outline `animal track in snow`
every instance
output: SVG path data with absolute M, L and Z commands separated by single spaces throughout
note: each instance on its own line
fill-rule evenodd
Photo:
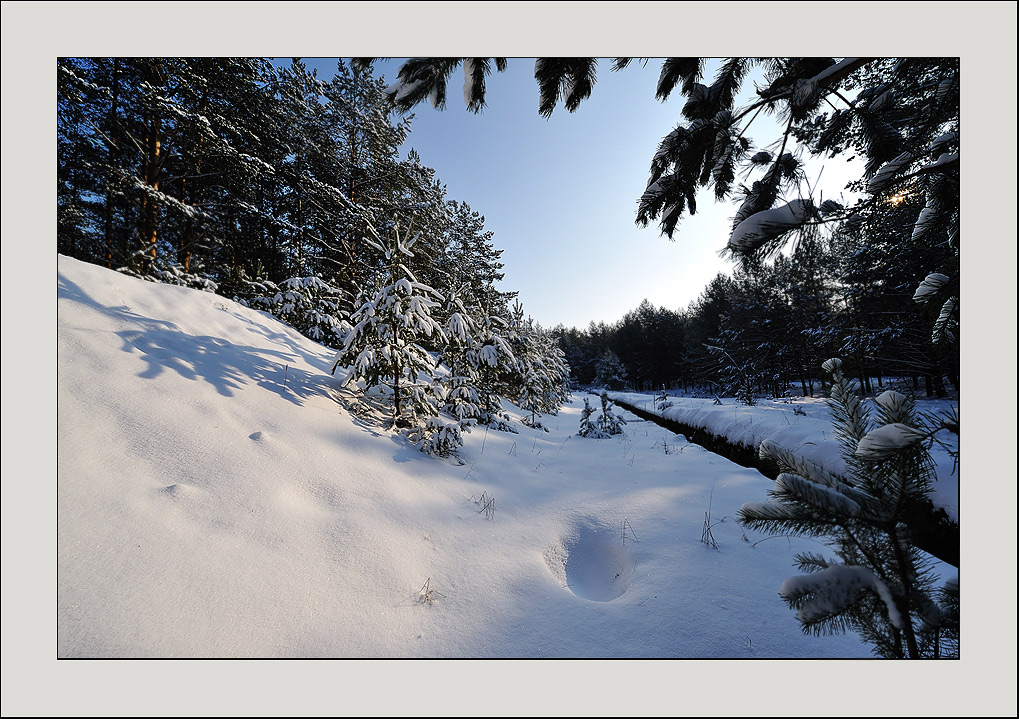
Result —
M 546 560 L 555 574 L 565 573 L 567 587 L 578 597 L 592 601 L 609 602 L 625 594 L 631 586 L 634 574 L 634 562 L 628 551 L 622 544 L 618 530 L 591 520 L 582 520 L 575 525 L 572 532 L 561 540 L 561 544 L 546 552 Z

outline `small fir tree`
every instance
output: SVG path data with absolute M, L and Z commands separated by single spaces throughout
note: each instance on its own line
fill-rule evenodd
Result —
M 779 533 L 828 538 L 837 560 L 812 553 L 797 554 L 797 567 L 807 574 L 787 579 L 779 590 L 784 601 L 795 610 L 805 633 L 825 634 L 853 629 L 872 645 L 879 656 L 899 658 L 942 657 L 957 653 L 958 629 L 958 583 L 955 579 L 938 594 L 924 556 L 914 544 L 909 524 L 911 511 L 928 500 L 933 469 L 926 442 L 942 427 L 928 427 L 915 410 L 912 400 L 889 390 L 876 399 L 877 423 L 872 421 L 853 384 L 843 374 L 841 361 L 833 359 L 823 364 L 833 380 L 829 404 L 847 468 L 840 476 L 810 463 L 767 440 L 761 446 L 761 456 L 776 460 L 781 470 L 767 503 L 745 503 L 738 513 L 743 524 L 750 528 Z
M 420 235 L 410 236 L 410 228 L 402 239 L 397 226 L 385 246 L 370 238 L 364 240 L 383 254 L 387 264 L 385 285 L 380 288 L 350 316 L 353 325 L 336 357 L 331 372 L 342 366 L 351 368 L 342 384 L 361 381 L 365 390 L 378 387 L 388 388 L 393 404 L 391 423 L 396 427 L 411 428 L 420 422 L 438 414 L 438 401 L 434 379 L 436 364 L 431 355 L 418 342 L 432 337 L 444 341 L 444 330 L 431 316 L 431 310 L 437 306 L 441 297 L 431 288 L 417 281 L 413 273 L 402 261 L 402 257 L 412 258 L 411 249 Z
M 606 438 L 608 435 L 603 432 L 599 427 L 597 422 L 592 420 L 592 416 L 598 411 L 590 406 L 588 398 L 584 397 L 584 407 L 581 413 L 580 427 L 578 433 L 579 436 L 597 439 Z
M 600 430 L 609 436 L 622 434 L 624 432 L 623 427 L 627 422 L 619 415 L 615 414 L 612 410 L 614 406 L 608 397 L 607 393 L 603 391 L 600 396 L 602 407 L 602 413 L 598 419 L 598 425 Z
M 193 262 L 191 270 L 186 269 L 179 263 L 170 261 L 161 256 L 152 259 L 149 248 L 142 248 L 132 253 L 128 265 L 118 268 L 119 272 L 147 281 L 163 283 L 186 287 L 216 294 L 218 284 L 205 274 L 203 265 L 197 261 Z
M 471 419 L 476 420 L 481 413 L 481 402 L 478 388 L 479 374 L 474 348 L 476 325 L 454 290 L 446 294 L 444 312 L 449 318 L 444 326 L 446 342 L 439 356 L 439 363 L 447 367 L 448 373 L 441 378 L 445 399 L 442 410 L 460 421 Z
M 522 419 L 522 423 L 530 427 L 544 429 L 540 421 L 541 414 L 548 409 L 552 403 L 551 396 L 554 392 L 555 372 L 547 353 L 548 347 L 543 341 L 541 328 L 535 325 L 531 318 L 525 318 L 522 305 L 517 301 L 514 305 L 508 330 L 509 340 L 516 363 L 514 370 L 505 377 L 505 391 L 527 415 Z
M 605 349 L 596 362 L 595 384 L 611 390 L 619 390 L 623 388 L 628 377 L 626 369 L 619 357 L 610 349 Z
M 268 291 L 264 294 L 258 294 L 246 302 L 249 306 L 266 311 L 289 324 L 305 336 L 332 348 L 342 347 L 347 334 L 351 329 L 351 325 L 343 316 L 341 305 L 344 295 L 343 291 L 318 276 L 294 277 L 284 281 L 279 287 L 265 280 L 252 284 Z
M 459 448 L 463 446 L 463 432 L 468 431 L 474 420 L 450 420 L 439 415 L 422 418 L 417 424 L 404 430 L 404 434 L 424 453 L 444 457 L 454 456 Z
M 516 366 L 516 360 L 507 337 L 507 323 L 504 318 L 483 310 L 476 325 L 477 335 L 473 344 L 471 357 L 476 365 L 478 373 L 479 423 L 484 424 L 490 428 L 513 433 L 517 432 L 503 408 L 500 391 L 503 386 L 503 378 L 514 373 Z
M 720 374 L 723 380 L 724 393 L 734 396 L 741 403 L 747 406 L 755 406 L 757 401 L 755 389 L 760 376 L 753 358 L 738 359 L 723 348 L 712 345 L 705 345 L 710 352 L 723 358 L 720 368 Z

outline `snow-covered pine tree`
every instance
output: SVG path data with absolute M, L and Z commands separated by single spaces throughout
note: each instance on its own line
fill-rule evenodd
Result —
M 553 416 L 558 414 L 559 408 L 571 399 L 570 384 L 570 368 L 565 353 L 560 346 L 556 337 L 549 331 L 536 324 L 536 329 L 545 359 L 545 369 L 548 379 L 547 391 L 542 396 L 542 411 Z
M 599 439 L 608 437 L 608 435 L 600 429 L 596 421 L 592 421 L 592 416 L 598 411 L 590 406 L 588 398 L 584 396 L 584 407 L 581 412 L 581 417 L 578 435 L 584 437 Z
M 915 544 L 908 524 L 911 510 L 929 499 L 932 466 L 926 443 L 938 428 L 927 428 L 909 398 L 889 390 L 876 399 L 877 423 L 872 421 L 853 384 L 844 376 L 841 360 L 833 359 L 823 364 L 833 381 L 829 403 L 847 472 L 840 476 L 802 459 L 768 440 L 761 444 L 760 454 L 777 462 L 781 471 L 771 492 L 772 501 L 743 504 L 738 516 L 745 527 L 777 533 L 827 538 L 838 559 L 811 553 L 797 554 L 797 567 L 806 574 L 785 580 L 779 592 L 785 602 L 796 611 L 804 631 L 822 634 L 853 630 L 872 645 L 879 656 L 899 658 L 940 657 L 956 655 L 958 638 L 957 579 L 940 594 L 936 593 L 928 562 Z
M 619 357 L 611 349 L 606 348 L 596 362 L 595 385 L 612 390 L 619 390 L 623 388 L 628 377 L 626 369 Z
M 376 218 L 408 217 L 415 212 L 414 226 L 422 233 L 421 244 L 431 240 L 433 228 L 424 222 L 419 208 L 407 208 L 406 195 L 428 179 L 419 176 L 417 163 L 400 160 L 400 148 L 410 133 L 409 120 L 392 123 L 382 80 L 359 70 L 343 59 L 338 59 L 335 76 L 321 87 L 321 94 L 310 98 L 305 121 L 308 125 L 307 140 L 302 146 L 301 164 L 295 161 L 293 182 L 300 186 L 307 199 L 293 209 L 301 218 L 302 254 L 318 268 L 339 274 L 351 285 L 359 288 L 371 285 L 370 249 L 363 240 L 371 228 L 381 235 L 387 235 L 385 227 L 376 222 Z M 424 256 L 416 250 L 415 275 L 424 283 L 437 288 L 422 272 Z
M 608 398 L 607 392 L 602 391 L 600 397 L 602 408 L 602 412 L 597 421 L 599 429 L 608 436 L 618 435 L 624 432 L 623 427 L 627 422 L 619 415 L 615 414 L 612 410 L 614 405 Z
M 448 318 L 445 328 L 446 343 L 440 354 L 440 363 L 447 367 L 449 373 L 442 379 L 446 398 L 442 410 L 460 420 L 470 420 L 504 431 L 516 432 L 502 408 L 502 399 L 498 391 L 500 375 L 516 370 L 516 360 L 502 332 L 505 328 L 505 321 L 482 310 L 477 318 L 465 308 L 457 290 L 448 290 L 444 313 Z
M 540 421 L 541 414 L 555 414 L 562 403 L 569 398 L 568 378 L 569 370 L 564 354 L 553 336 L 538 325 L 529 316 L 525 319 L 522 305 L 515 301 L 509 324 L 508 338 L 516 364 L 514 371 L 505 377 L 505 391 L 528 415 L 521 421 L 527 426 L 544 429 Z
M 417 281 L 402 259 L 414 257 L 411 250 L 419 235 L 410 236 L 411 228 L 401 237 L 397 226 L 386 242 L 377 236 L 363 240 L 382 253 L 386 264 L 385 283 L 351 315 L 353 325 L 335 359 L 331 370 L 333 374 L 338 367 L 350 367 L 343 386 L 359 380 L 365 390 L 383 387 L 388 389 L 392 404 L 391 425 L 403 429 L 412 428 L 437 415 L 439 399 L 436 395 L 435 360 L 419 343 L 422 339 L 435 338 L 442 342 L 445 337 L 443 329 L 431 316 L 431 310 L 439 305 L 441 298 L 435 290 Z
M 479 374 L 474 355 L 474 344 L 477 324 L 467 311 L 455 290 L 446 291 L 444 313 L 448 318 L 445 325 L 445 343 L 439 355 L 439 364 L 445 366 L 448 373 L 440 379 L 444 387 L 445 399 L 441 409 L 459 421 L 476 420 L 481 413 L 481 403 L 478 390 Z
M 141 279 L 192 288 L 212 293 L 217 291 L 219 285 L 205 274 L 203 266 L 200 262 L 193 262 L 191 271 L 186 270 L 182 265 L 160 256 L 153 259 L 150 252 L 146 247 L 133 252 L 126 266 L 118 268 L 119 272 Z
M 332 348 L 342 347 L 351 326 L 341 309 L 344 294 L 342 290 L 318 276 L 294 277 L 281 283 L 279 287 L 265 280 L 249 283 L 275 292 L 256 295 L 246 302 L 249 306 L 266 311 L 289 324 L 305 336 Z
M 476 334 L 470 356 L 471 361 L 476 364 L 478 374 L 479 422 L 493 429 L 513 433 L 517 432 L 503 408 L 501 391 L 504 386 L 503 378 L 516 371 L 516 360 L 507 337 L 507 321 L 502 317 L 483 309 L 476 322 Z
M 440 378 L 438 395 L 442 397 L 441 412 L 453 418 L 452 423 L 441 417 L 430 418 L 426 424 L 412 431 L 411 437 L 428 453 L 447 455 L 462 443 L 461 435 L 479 422 L 496 429 L 517 433 L 502 408 L 502 400 L 496 390 L 496 379 L 500 372 L 515 369 L 515 359 L 507 342 L 497 330 L 506 324 L 499 318 L 482 311 L 480 318 L 475 319 L 460 299 L 460 294 L 466 287 L 456 289 L 447 289 L 442 315 L 448 318 L 445 324 L 445 343 L 439 354 L 439 363 L 445 365 L 447 373 Z
M 447 291 L 444 309 L 447 319 L 438 364 L 445 365 L 446 373 L 436 377 L 434 391 L 439 403 L 440 414 L 429 418 L 423 423 L 409 430 L 408 435 L 424 452 L 447 457 L 463 444 L 462 435 L 486 415 L 479 387 L 482 361 L 477 348 L 477 323 L 466 310 L 455 291 Z

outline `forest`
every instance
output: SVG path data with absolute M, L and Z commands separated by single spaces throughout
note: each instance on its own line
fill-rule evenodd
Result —
M 424 452 L 462 467 L 466 434 L 483 427 L 480 456 L 493 429 L 508 456 L 520 457 L 515 434 L 532 433 L 531 448 L 560 427 L 559 415 L 575 393 L 599 391 L 602 416 L 585 398 L 579 428 L 529 471 L 553 464 L 573 435 L 595 442 L 625 434 L 623 414 L 613 415 L 607 389 L 655 393 L 660 412 L 672 406 L 665 392 L 751 407 L 766 399 L 827 397 L 842 460 L 821 467 L 793 449 L 763 440 L 752 448 L 779 468 L 769 501 L 746 501 L 734 515 L 739 527 L 786 536 L 824 537 L 838 559 L 806 552 L 795 555 L 803 575 L 786 581 L 781 594 L 807 633 L 839 633 L 851 628 L 886 658 L 957 656 L 959 579 L 935 577 L 925 551 L 958 568 L 958 522 L 930 500 L 936 469 L 927 451 L 936 443 L 957 461 L 958 407 L 937 415 L 918 411 L 914 399 L 959 397 L 959 58 L 730 58 L 708 79 L 703 58 L 662 60 L 657 99 L 683 95 L 682 123 L 662 137 L 634 215 L 637 225 L 656 223 L 670 241 L 706 193 L 737 208 L 721 254 L 732 261 L 732 274 L 718 274 L 687 308 L 659 308 L 645 300 L 615 323 L 547 328 L 526 313 L 515 291 L 502 288 L 504 265 L 482 212 L 448 195 L 437 173 L 404 147 L 412 125 L 405 113 L 426 102 L 441 110 L 453 71 L 463 68 L 465 108 L 478 113 L 506 58 L 421 58 L 406 61 L 389 87 L 372 74 L 372 58 L 338 61 L 335 77 L 323 82 L 299 60 L 280 65 L 261 58 L 63 58 L 58 61 L 57 253 L 141 279 L 198 289 L 266 313 L 336 353 L 327 379 L 305 379 L 305 386 L 337 398 L 353 418 L 371 417 Z M 595 90 L 597 58 L 540 58 L 534 63 L 540 114 L 549 117 L 561 103 L 571 113 Z M 847 205 L 813 196 L 806 158 L 848 155 L 861 159 L 864 173 L 850 187 L 861 198 Z M 779 135 L 757 146 L 748 133 L 762 112 L 778 117 Z M 739 92 L 752 72 L 756 90 L 748 99 Z M 612 582 L 632 568 L 625 552 Z M 614 58 L 612 71 L 627 68 L 633 58 Z M 486 493 L 481 501 L 490 520 L 495 502 Z M 281 391 L 288 389 L 291 365 L 285 362 Z M 861 402 L 875 396 L 873 415 Z
M 849 231 L 829 237 L 813 237 L 800 242 L 790 254 L 777 256 L 771 263 L 751 260 L 736 268 L 732 275 L 718 274 L 688 308 L 676 310 L 654 306 L 646 300 L 615 323 L 593 322 L 585 329 L 554 327 L 576 383 L 642 391 L 675 390 L 708 396 L 781 397 L 791 393 L 807 397 L 825 393 L 828 384 L 820 366 L 828 357 L 842 357 L 867 393 L 880 393 L 887 378 L 901 378 L 916 395 L 943 397 L 959 388 L 959 357 L 956 344 L 931 342 L 931 332 L 941 308 L 914 302 L 914 292 L 934 267 L 954 267 L 959 259 L 943 244 L 934 251 L 900 242 L 903 227 L 911 228 L 923 207 L 915 198 L 899 203 L 892 212 L 898 232 L 866 234 Z
M 477 422 L 507 427 L 495 407 L 500 396 L 510 397 L 537 417 L 558 407 L 568 392 L 568 368 L 553 336 L 528 316 L 513 292 L 495 288 L 503 276 L 500 254 L 481 215 L 464 202 L 447 198 L 443 184 L 412 150 L 402 159 L 399 152 L 410 131 L 409 120 L 394 121 L 382 81 L 341 60 L 331 81 L 322 82 L 297 59 L 282 69 L 263 59 L 61 59 L 58 68 L 58 252 L 146 279 L 215 292 L 276 315 L 312 339 L 342 351 L 335 366 L 356 366 L 350 377 L 392 389 L 391 422 L 429 450 L 443 455 L 462 444 L 461 431 Z M 439 378 L 436 371 L 443 364 L 456 370 Z
M 376 239 L 410 226 L 421 238 L 410 269 L 422 284 L 449 298 L 435 313 L 439 325 L 447 323 L 458 301 L 473 314 L 509 325 L 516 293 L 495 288 L 504 277 L 493 234 L 467 202 L 448 198 L 439 176 L 412 151 L 400 158 L 412 122 L 392 111 L 426 99 L 388 89 L 370 73 L 371 62 L 339 61 L 335 77 L 323 83 L 298 60 L 281 67 L 262 59 L 96 58 L 58 61 L 58 253 L 140 276 L 201 288 L 261 305 L 327 345 L 341 346 L 344 323 L 390 274 Z M 958 297 L 958 250 L 950 224 L 914 232 L 918 219 L 932 213 L 923 173 L 913 173 L 906 185 L 803 225 L 768 246 L 746 253 L 735 253 L 732 275 L 719 274 L 687 308 L 657 308 L 645 301 L 615 322 L 532 330 L 558 340 L 573 385 L 647 390 L 678 389 L 716 395 L 814 395 L 826 387 L 821 362 L 838 355 L 867 392 L 879 391 L 886 376 L 906 379 L 915 393 L 940 397 L 959 386 L 957 303 L 947 312 L 944 297 Z M 848 87 L 862 93 L 854 126 L 845 111 L 791 117 L 785 133 L 816 153 L 854 152 L 868 157 L 871 175 L 883 162 L 918 152 L 905 146 L 938 139 L 938 153 L 953 148 L 958 106 L 957 61 L 914 61 L 899 67 L 889 60 L 863 67 Z M 803 168 L 791 154 L 781 163 L 766 151 L 749 156 L 745 134 L 725 155 L 697 173 L 721 195 L 732 192 L 736 162 L 763 171 L 775 190 L 804 182 Z M 937 111 L 917 119 L 925 86 L 937 89 Z M 424 77 L 445 78 L 457 63 L 444 65 L 409 67 Z M 543 88 L 593 69 L 563 65 Z M 687 85 L 678 66 L 666 64 L 662 74 Z M 889 115 L 891 79 L 895 79 L 898 105 Z M 553 112 L 556 96 L 542 100 L 541 112 Z M 864 191 L 875 179 L 861 177 L 855 189 Z M 647 222 L 652 205 L 642 206 L 638 221 Z M 732 66 L 729 84 L 746 71 Z M 562 99 L 573 110 L 583 96 Z M 302 300 L 284 301 L 281 289 Z M 529 323 L 518 307 L 516 324 Z M 930 175 L 944 186 L 951 176 Z M 792 82 L 779 76 L 772 88 Z M 899 140 L 895 125 L 908 128 Z
M 58 67 L 58 252 L 113 269 L 125 268 L 133 274 L 208 289 L 225 296 L 247 298 L 259 292 L 258 282 L 280 283 L 294 277 L 319 277 L 337 293 L 337 314 L 354 311 L 358 293 L 367 288 L 382 261 L 364 241 L 365 234 L 385 236 L 395 225 L 412 226 L 422 237 L 414 267 L 421 279 L 438 289 L 456 284 L 470 288 L 471 300 L 502 310 L 514 293 L 498 293 L 493 284 L 502 278 L 499 256 L 481 216 L 464 203 L 449 199 L 434 170 L 423 166 L 414 152 L 401 160 L 400 150 L 410 131 L 409 121 L 394 121 L 380 80 L 341 61 L 332 80 L 323 83 L 298 60 L 279 68 L 264 59 L 198 58 L 96 58 L 60 60 Z

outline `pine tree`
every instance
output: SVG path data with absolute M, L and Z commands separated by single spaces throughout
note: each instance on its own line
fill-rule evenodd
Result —
M 584 397 L 584 408 L 581 413 L 580 428 L 578 432 L 580 436 L 597 439 L 602 439 L 624 433 L 623 427 L 626 423 L 625 419 L 613 412 L 613 404 L 604 390 L 600 395 L 601 407 L 601 413 L 597 414 L 598 410 L 590 406 L 588 398 Z
M 602 409 L 602 413 L 598 419 L 598 427 L 605 435 L 612 436 L 624 433 L 623 427 L 626 423 L 625 419 L 613 412 L 611 408 L 615 407 L 608 397 L 607 392 L 603 391 L 600 395 Z
M 365 390 L 387 387 L 392 405 L 391 426 L 409 428 L 439 413 L 434 380 L 436 366 L 433 358 L 419 343 L 428 338 L 444 339 L 444 330 L 430 315 L 441 299 L 433 289 L 419 282 L 404 262 L 404 258 L 414 258 L 411 250 L 420 235 L 410 236 L 411 227 L 401 237 L 396 227 L 383 247 L 381 238 L 365 239 L 367 244 L 382 253 L 387 266 L 385 283 L 351 315 L 352 326 L 332 365 L 332 374 L 339 367 L 350 367 L 343 386 L 355 381 L 363 382 Z
M 527 426 L 544 429 L 540 421 L 541 414 L 556 414 L 560 405 L 569 398 L 569 367 L 565 360 L 565 356 L 553 336 L 542 328 L 529 317 L 525 318 L 522 305 L 517 301 L 514 305 L 509 323 L 507 339 L 516 363 L 512 371 L 503 377 L 503 392 L 528 414 L 522 421 Z
M 282 123 L 274 72 L 265 60 L 228 58 L 70 58 L 58 62 L 58 171 L 63 179 L 58 186 L 58 206 L 63 207 L 58 244 L 60 251 L 113 268 L 128 267 L 132 273 L 179 282 L 183 276 L 203 276 L 227 293 L 235 292 L 236 273 L 245 261 L 275 263 L 267 237 L 273 210 L 266 188 L 271 183 L 280 157 L 278 128 Z
M 244 302 L 250 306 L 266 311 L 292 326 L 305 336 L 327 346 L 337 349 L 343 346 L 347 333 L 352 329 L 345 317 L 341 305 L 344 292 L 317 276 L 289 278 L 278 287 L 273 283 L 266 281 L 249 283 L 263 292 Z
M 466 306 L 485 309 L 504 315 L 509 302 L 515 298 L 517 293 L 497 290 L 495 284 L 504 278 L 503 265 L 500 259 L 503 251 L 495 248 L 493 242 L 494 233 L 484 228 L 485 218 L 465 202 L 448 201 L 447 206 L 448 225 L 445 229 L 441 255 L 436 257 L 435 270 L 442 279 L 435 279 L 433 286 L 456 288 Z
M 922 193 L 927 203 L 911 234 L 931 246 L 940 233 L 957 249 L 959 224 L 959 58 L 775 58 L 730 58 L 722 60 L 710 82 L 704 75 L 707 64 L 704 58 L 667 58 L 662 62 L 656 97 L 664 102 L 676 90 L 687 99 L 681 110 L 683 122 L 663 138 L 651 163 L 648 184 L 639 200 L 636 221 L 643 226 L 658 220 L 662 233 L 671 239 L 684 213 L 695 214 L 698 189 L 711 188 L 717 201 L 732 198 L 738 205 L 725 252 L 737 259 L 772 255 L 792 238 L 813 232 L 816 225 L 853 222 L 861 208 L 886 200 Z M 537 58 L 534 72 L 540 93 L 538 112 L 548 118 L 561 99 L 571 113 L 591 94 L 597 77 L 597 58 Z M 815 155 L 859 154 L 865 161 L 865 174 L 855 186 L 871 195 L 856 207 L 814 197 L 799 158 L 801 149 Z M 403 113 L 429 98 L 436 109 L 444 107 L 447 80 L 465 58 L 417 58 L 400 67 L 398 81 L 386 90 Z M 775 114 L 784 127 L 778 139 L 755 152 L 749 132 L 759 115 Z M 940 305 L 945 318 L 937 327 L 948 326 L 958 318 L 958 297 L 952 294 Z M 756 95 L 744 106 L 737 105 L 742 87 L 753 72 L 759 79 Z M 468 109 L 478 112 L 484 103 L 484 82 L 474 84 Z M 633 58 L 615 58 L 612 71 L 625 69 Z M 358 65 L 368 68 L 371 58 L 361 58 Z M 955 278 L 951 267 L 937 272 Z M 749 184 L 736 183 L 737 176 L 745 177 Z M 948 337 L 939 328 L 934 335 Z
M 475 325 L 476 333 L 469 358 L 470 363 L 477 367 L 478 379 L 477 388 L 480 412 L 478 422 L 498 431 L 517 433 L 502 405 L 502 393 L 505 386 L 505 378 L 516 372 L 517 362 L 510 345 L 507 320 L 498 315 L 483 309 Z
M 719 358 L 719 369 L 724 393 L 733 396 L 741 403 L 747 406 L 753 406 L 757 404 L 756 388 L 761 375 L 753 356 L 734 357 L 726 348 L 715 345 L 707 345 L 707 349 Z
M 596 414 L 597 410 L 591 407 L 588 398 L 584 396 L 584 407 L 581 412 L 581 417 L 578 435 L 584 437 L 599 439 L 608 437 L 608 435 L 601 429 L 596 421 L 592 420 L 592 416 Z
M 819 634 L 855 630 L 883 657 L 908 658 L 951 656 L 958 633 L 957 617 L 948 601 L 939 605 L 928 563 L 916 545 L 910 525 L 915 509 L 927 503 L 933 467 L 925 444 L 940 428 L 927 426 L 909 398 L 889 390 L 876 399 L 876 423 L 843 372 L 841 360 L 828 360 L 824 368 L 832 374 L 831 408 L 835 431 L 842 447 L 847 472 L 838 475 L 810 463 L 768 440 L 761 444 L 761 455 L 777 462 L 781 470 L 768 503 L 745 503 L 738 514 L 744 526 L 769 532 L 827 538 L 838 559 L 811 553 L 797 554 L 797 567 L 808 574 L 785 580 L 779 594 L 796 612 L 804 631 Z
M 596 362 L 596 372 L 594 380 L 595 384 L 609 389 L 616 390 L 622 389 L 628 377 L 626 369 L 618 356 L 610 349 L 606 348 Z
M 439 356 L 439 363 L 447 368 L 448 372 L 441 380 L 444 387 L 445 401 L 441 409 L 458 420 L 475 420 L 482 414 L 480 394 L 477 386 L 480 380 L 479 367 L 475 361 L 477 356 L 473 349 L 477 332 L 476 322 L 469 314 L 455 291 L 447 291 L 445 308 L 448 319 L 445 325 L 445 344 Z

